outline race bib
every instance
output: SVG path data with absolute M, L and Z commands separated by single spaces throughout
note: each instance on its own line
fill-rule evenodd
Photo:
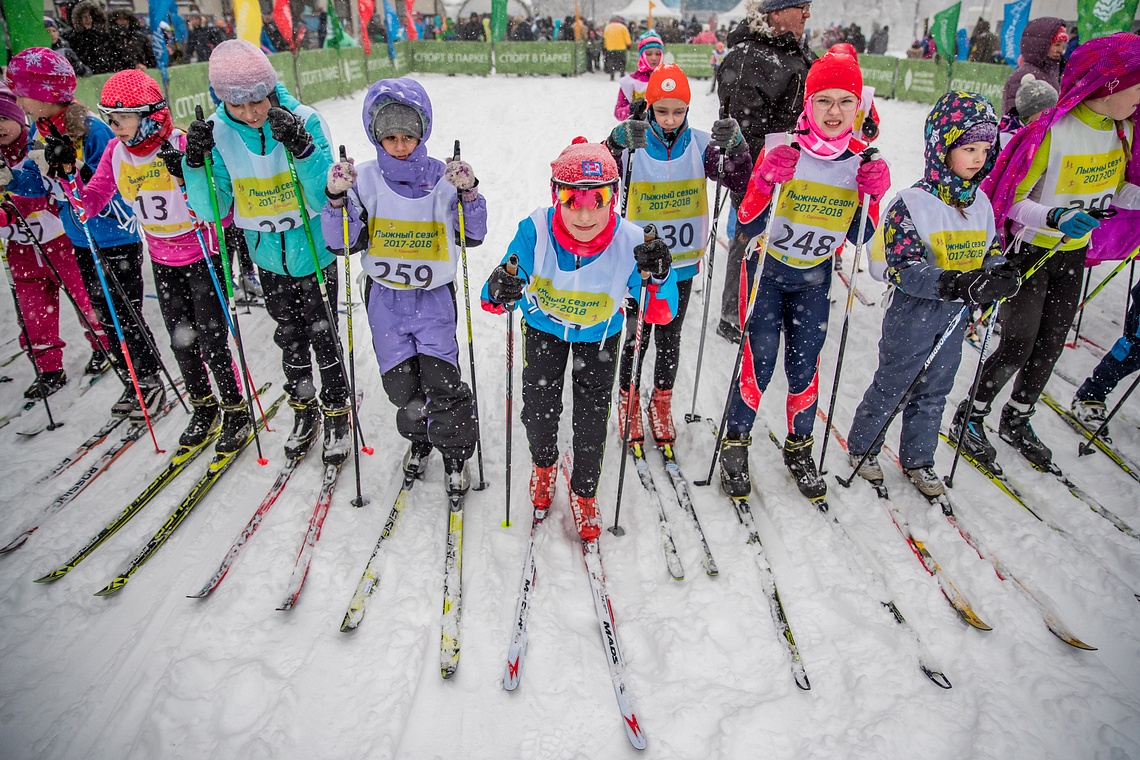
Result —
M 981 266 L 989 245 L 989 233 L 985 230 L 946 230 L 930 233 L 927 242 L 935 257 L 935 264 L 942 269 L 956 271 L 969 271 L 977 269 Z
M 240 227 L 278 234 L 302 226 L 298 202 L 290 173 L 284 172 L 267 178 L 255 177 L 233 178 L 235 223 Z
M 854 217 L 858 202 L 857 190 L 798 178 L 786 183 L 775 212 L 774 229 L 767 254 L 794 268 L 805 269 L 813 267 L 832 255 L 842 243 Z
M 58 216 L 45 210 L 41 210 L 25 215 L 27 225 L 26 229 L 14 215 L 9 216 L 10 222 L 8 226 L 0 227 L 0 237 L 18 245 L 31 246 L 34 242 L 45 243 L 55 239 L 64 233 L 62 222 Z
M 367 253 L 373 265 L 370 274 L 395 289 L 430 289 L 433 281 L 450 274 L 453 268 L 448 244 L 447 229 L 444 223 L 436 221 L 415 221 L 371 217 L 369 221 L 369 247 Z
M 556 320 L 582 327 L 590 327 L 608 321 L 616 311 L 614 300 L 606 293 L 570 291 L 557 289 L 551 279 L 535 276 L 531 281 L 528 290 L 541 309 Z

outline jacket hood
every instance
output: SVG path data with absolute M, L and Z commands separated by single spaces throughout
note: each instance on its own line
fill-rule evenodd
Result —
M 1049 17 L 1042 17 L 1029 22 L 1022 33 L 1021 42 L 1021 57 L 1024 62 L 1043 68 L 1052 68 L 1059 73 L 1059 61 L 1047 61 L 1047 52 L 1058 29 L 1064 27 L 1065 23 L 1061 18 Z
M 948 157 L 951 147 L 971 128 L 984 124 L 992 124 L 996 131 L 998 120 L 990 102 L 982 96 L 965 92 L 948 92 L 939 99 L 927 117 L 924 133 L 924 177 L 917 185 L 940 198 L 943 202 L 953 206 L 967 206 L 972 203 L 982 181 L 993 169 L 1000 150 L 996 138 L 990 149 L 985 165 L 973 178 L 966 180 L 955 174 L 948 165 Z
M 423 124 L 423 134 L 417 150 L 424 149 L 424 145 L 431 136 L 433 119 L 431 103 L 427 92 L 419 82 L 406 78 L 379 80 L 372 85 L 366 94 L 362 111 L 362 116 L 365 133 L 379 152 L 383 152 L 381 146 L 373 139 L 371 125 L 376 111 L 383 105 L 389 102 L 394 102 L 413 108 L 420 114 Z
M 107 23 L 107 17 L 102 8 L 97 4 L 93 2 L 80 2 L 74 6 L 69 17 L 76 22 L 85 13 L 90 13 L 93 23 L 92 29 L 101 29 L 105 27 Z M 76 32 L 88 31 L 81 27 L 78 23 L 72 24 Z

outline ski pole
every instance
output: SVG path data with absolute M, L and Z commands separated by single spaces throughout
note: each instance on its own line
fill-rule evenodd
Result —
M 465 226 L 464 204 L 457 190 L 457 201 L 459 232 L 459 240 L 463 275 L 469 360 L 474 413 L 474 420 L 476 431 L 476 449 L 478 473 L 478 484 L 472 487 L 476 492 L 485 489 L 487 485 L 484 478 L 483 461 L 481 441 L 481 432 L 473 342 L 470 290 L 469 286 Z M 460 160 L 460 140 L 454 140 L 454 161 Z
M 630 188 L 629 184 L 632 172 L 633 159 L 636 149 L 631 147 L 627 149 L 627 157 L 623 180 L 623 195 L 621 212 L 620 216 L 624 219 L 627 215 Z M 636 102 L 631 108 L 630 118 L 636 120 L 643 120 L 647 106 L 647 102 L 643 99 Z
M 713 283 L 713 262 L 715 254 L 723 183 L 725 151 L 721 150 L 718 159 L 717 177 L 714 197 L 713 216 L 705 260 L 705 285 L 703 295 L 703 310 L 695 375 L 690 412 L 684 416 L 687 423 L 699 422 L 702 418 L 696 412 L 696 407 L 704 353 L 710 301 Z M 727 101 L 721 105 L 720 114 L 723 119 L 727 112 Z
M 734 363 L 733 372 L 727 391 L 726 398 L 713 450 L 708 473 L 705 479 L 693 483 L 698 486 L 706 486 L 711 483 L 715 468 L 723 443 L 727 425 L 728 416 L 734 393 L 737 390 L 741 374 L 745 348 L 749 340 L 748 329 L 757 298 L 769 242 L 773 230 L 782 184 L 778 183 L 773 186 L 772 196 L 768 206 L 769 217 L 760 244 L 753 248 L 757 255 L 755 274 L 746 304 L 745 314 L 741 325 L 742 337 Z M 784 144 L 793 145 L 791 134 L 786 134 L 784 140 Z M 745 270 L 747 258 L 747 253 L 741 266 Z
M 354 305 L 352 300 L 351 249 L 349 222 L 349 206 L 346 194 L 343 200 L 342 213 L 342 234 L 344 246 L 345 276 L 345 294 L 347 305 L 347 334 L 349 358 L 349 377 L 350 393 L 355 407 L 356 388 L 353 328 L 353 317 Z M 361 443 L 359 426 L 353 426 L 354 446 L 353 452 L 356 490 L 356 498 L 351 502 L 354 507 L 364 507 L 369 501 L 362 495 L 359 450 Z M 345 145 L 339 147 L 340 162 L 347 162 L 347 155 Z
M 859 228 L 859 241 L 856 247 L 853 267 L 849 283 L 838 353 L 827 415 L 827 428 L 834 427 L 834 413 L 850 324 L 850 316 L 852 311 L 855 291 L 855 284 L 859 268 L 859 264 L 865 249 L 866 229 L 869 215 L 870 197 L 864 196 L 862 200 L 862 207 Z M 821 476 L 827 473 L 824 466 L 830 436 L 825 432 L 822 443 L 819 464 L 819 472 Z M 873 148 L 868 148 L 863 155 L 863 164 L 879 159 L 879 152 Z
M 638 387 L 643 360 L 641 349 L 647 308 L 649 272 L 642 271 L 637 308 L 638 309 L 634 337 L 632 373 L 628 393 L 625 424 L 622 433 L 622 447 L 615 507 L 614 525 L 609 529 L 614 536 L 622 536 L 626 532 L 619 525 L 620 510 L 630 444 L 630 436 L 633 414 L 641 414 L 640 406 L 634 410 L 636 393 Z M 657 238 L 657 232 L 654 225 L 650 224 L 644 227 L 644 239 L 647 243 Z
M 37 386 L 40 392 L 40 398 L 43 402 L 49 423 L 46 429 L 53 430 L 63 425 L 62 422 L 56 423 L 52 414 L 48 400 L 48 390 L 35 357 L 35 347 L 31 339 L 19 302 L 16 289 L 14 276 L 11 271 L 7 253 L 7 243 L 0 247 L 0 255 L 15 309 L 17 319 L 26 347 L 26 353 L 33 366 Z
M 157 453 L 161 454 L 166 452 L 159 447 L 150 416 L 145 404 L 131 356 L 126 341 L 111 295 L 101 257 L 88 224 L 88 218 L 77 188 L 74 183 L 72 174 L 66 173 L 63 180 L 71 202 L 75 209 L 89 245 L 96 272 L 116 334 L 140 408 Z M 131 305 L 123 293 L 125 303 Z M 145 332 L 140 325 L 140 332 Z
M 1135 280 L 1135 258 L 1133 258 L 1130 265 L 1129 284 L 1126 293 L 1126 299 L 1123 322 L 1127 322 L 1128 315 L 1131 305 L 1132 292 Z
M 948 340 L 959 322 L 968 314 L 970 306 L 966 303 L 956 314 L 948 326 L 936 342 L 915 377 L 902 395 L 892 412 L 872 440 L 872 446 L 865 451 L 854 468 L 850 476 L 845 479 L 836 476 L 837 481 L 847 489 L 859 470 L 871 455 L 874 445 L 885 432 L 902 409 L 907 399 L 921 381 L 929 367 Z
M 1136 378 L 1132 383 L 1130 387 L 1113 408 L 1106 418 L 1101 424 L 1091 438 L 1081 443 L 1078 450 L 1079 456 L 1085 456 L 1091 453 L 1095 441 L 1100 438 L 1104 438 L 1109 423 L 1121 408 L 1125 402 L 1136 389 L 1140 381 L 1140 374 Z
M 980 380 L 990 339 L 993 334 L 998 313 L 998 309 L 994 308 L 987 322 L 985 335 L 982 342 L 978 365 L 971 386 L 965 413 L 969 414 L 975 402 L 977 391 L 980 385 Z M 949 475 L 945 479 L 946 486 L 952 488 L 957 465 L 961 455 L 961 436 L 956 446 Z M 963 428 L 965 425 L 965 420 L 963 420 Z
M 508 320 L 506 354 L 506 442 L 505 519 L 503 525 L 504 529 L 511 527 L 510 516 L 511 496 L 513 421 L 513 377 L 514 355 L 514 308 L 508 308 Z M 508 274 L 517 277 L 518 267 L 518 260 L 516 255 L 512 254 L 509 258 L 506 267 Z
M 319 256 L 313 235 L 303 188 L 299 178 L 291 152 L 283 146 L 303 225 L 314 265 L 315 275 L 328 320 L 337 357 L 343 373 L 346 366 L 343 349 L 340 343 L 336 328 L 338 323 L 335 312 L 329 299 L 325 278 L 319 260 Z M 371 455 L 374 450 L 364 443 L 364 434 L 360 424 L 355 397 L 350 399 L 350 410 L 353 424 L 360 430 L 359 434 L 364 453 Z
M 1078 308 L 1079 310 L 1083 310 L 1090 301 L 1103 290 L 1114 277 L 1121 272 L 1126 265 L 1135 262 L 1136 258 L 1140 252 L 1140 246 L 1128 256 L 1121 260 L 1117 266 L 1084 298 Z
M 191 219 L 213 285 L 237 348 L 242 371 L 247 407 L 251 420 L 255 418 L 254 405 L 255 401 L 267 433 L 272 431 L 267 420 L 246 359 L 236 308 L 231 300 L 233 295 L 223 228 L 213 175 L 212 156 L 206 155 L 204 161 L 207 183 L 211 190 L 211 204 L 214 217 L 215 233 L 219 247 L 219 257 L 222 262 L 226 285 L 224 292 L 212 261 L 212 256 L 202 231 L 202 223 L 190 205 L 183 177 L 175 177 Z M 258 463 L 263 466 L 268 464 L 268 459 L 263 455 L 257 423 L 253 427 Z M 203 119 L 202 107 L 198 106 L 195 114 L 199 121 Z
M 50 271 L 56 286 L 66 295 L 95 345 L 95 350 L 102 355 L 119 378 L 125 383 L 128 379 L 122 375 L 121 369 L 117 366 L 108 350 L 99 339 L 99 335 L 71 292 L 66 287 L 58 270 L 24 216 L 17 206 L 12 202 L 10 194 L 4 193 L 3 206 L 13 213 L 18 224 Z
M 1081 304 L 1078 308 L 1074 335 L 1072 341 L 1065 344 L 1065 348 L 1076 348 L 1080 337 L 1081 328 L 1083 320 L 1083 305 L 1087 300 L 1092 274 L 1092 267 L 1087 267 L 1082 294 Z

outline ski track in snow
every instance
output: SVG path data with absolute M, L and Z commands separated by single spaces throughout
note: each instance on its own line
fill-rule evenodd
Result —
M 316 452 L 300 468 L 220 588 L 207 600 L 186 600 L 210 574 L 276 475 L 291 416 L 283 413 L 261 439 L 272 464 L 260 469 L 249 451 L 127 588 L 107 600 L 91 596 L 149 537 L 205 467 L 205 456 L 71 574 L 48 587 L 31 583 L 94 535 L 157 472 L 163 462 L 144 437 L 113 468 L 0 564 L 0 756 L 16 758 L 521 758 L 528 760 L 631 757 L 607 675 L 582 560 L 560 484 L 557 505 L 544 524 L 522 682 L 516 693 L 504 692 L 501 680 L 530 519 L 525 432 L 515 420 L 512 528 L 503 530 L 505 320 L 480 311 L 477 292 L 525 215 L 548 202 L 548 164 L 577 133 L 600 141 L 611 126 L 616 85 L 600 76 L 531 78 L 421 76 L 436 109 L 429 154 L 447 157 L 457 136 L 489 199 L 488 240 L 468 251 L 487 490 L 469 493 L 466 508 L 461 667 L 451 682 L 440 679 L 438 652 L 446 513 L 440 460 L 434 457 L 380 556 L 380 584 L 357 631 L 342 635 L 338 626 L 397 490 L 401 442 L 375 366 L 363 309 L 355 309 L 357 379 L 366 396 L 361 417 L 376 456 L 361 458 L 366 509 L 351 508 L 355 478 L 346 464 L 301 600 L 291 612 L 276 612 L 320 485 Z M 977 632 L 958 620 L 864 483 L 830 488 L 831 509 L 871 555 L 893 598 L 955 688 L 940 691 L 918 671 L 914 641 L 882 610 L 866 558 L 799 498 L 773 447 L 758 434 L 752 452 L 753 512 L 813 689 L 798 691 L 771 621 L 751 548 L 727 500 L 711 488 L 692 488 L 694 502 L 720 570 L 718 579 L 704 575 L 697 535 L 674 499 L 657 452 L 647 452 L 687 574 L 681 583 L 666 575 L 654 507 L 629 468 L 621 516 L 625 538 L 603 534 L 603 556 L 634 702 L 653 758 L 927 758 L 1140 758 L 1140 558 L 1140 544 L 1118 532 L 1049 477 L 1032 472 L 999 442 L 1001 460 L 1047 517 L 1072 536 L 1058 535 L 962 465 L 953 492 L 966 523 L 1016 574 L 1046 594 L 1075 633 L 1101 649 L 1080 653 L 1054 639 L 1024 596 L 1001 580 L 891 468 L 886 473 L 895 503 L 993 631 Z M 29 494 L 24 488 L 99 425 L 119 389 L 108 380 L 68 413 L 65 428 L 27 440 L 0 433 L 4 540 L 79 474 L 70 472 Z M 1068 475 L 1131 525 L 1140 528 L 1136 485 L 1102 455 L 1076 458 L 1077 438 L 1045 407 L 1033 421 Z M 686 425 L 698 339 L 700 300 L 693 298 L 676 401 L 679 461 L 690 481 L 704 477 L 713 439 L 709 424 Z M 923 105 L 880 100 L 882 147 L 898 190 L 920 176 Z M 844 434 L 875 365 L 881 312 L 855 303 L 836 420 Z M 241 322 L 254 377 L 280 394 L 280 359 L 268 317 L 257 308 Z M 719 416 L 735 349 L 710 333 L 698 410 Z M 316 104 L 352 156 L 372 157 L 360 124 L 361 94 Z M 1082 331 L 1105 347 L 1117 338 L 1127 282 L 1120 276 L 1089 309 Z M 831 331 L 820 370 L 823 405 L 830 390 L 845 298 L 837 281 Z M 1113 428 L 1123 450 L 1140 453 L 1140 406 L 1132 399 Z M 599 499 L 609 525 L 619 463 L 613 420 Z M 760 416 L 778 436 L 783 434 L 785 380 L 778 369 Z M 63 319 L 70 376 L 79 378 L 87 352 L 70 309 Z M 1069 376 L 1085 378 L 1100 354 L 1084 346 L 1064 353 L 1059 365 Z M 695 83 L 691 124 L 707 129 L 717 112 L 706 83 Z M 4 369 L 16 381 L 0 387 L 2 406 L 14 405 L 32 373 L 22 360 Z M 161 444 L 173 450 L 186 416 L 177 409 L 156 426 Z M 978 354 L 966 350 L 948 411 L 967 392 Z M 146 314 L 160 344 L 168 343 L 155 300 L 146 300 Z M 719 248 L 711 317 L 715 328 L 724 255 Z M 1049 390 L 1066 405 L 1075 389 L 1055 376 Z M 828 469 L 846 476 L 842 452 L 832 441 Z M 861 273 L 858 286 L 876 299 L 884 289 Z M 0 299 L 4 325 L 15 324 L 10 299 Z M 952 450 L 939 448 L 938 469 L 947 473 Z

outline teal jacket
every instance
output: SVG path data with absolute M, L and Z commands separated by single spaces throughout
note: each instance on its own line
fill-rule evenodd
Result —
M 304 226 L 278 233 L 243 229 L 253 260 L 258 267 L 282 275 L 301 277 L 315 273 L 312 249 Z M 313 137 L 313 148 L 309 155 L 294 161 L 303 192 L 310 205 L 323 204 L 328 171 L 333 162 L 329 136 L 320 118 L 315 113 L 306 121 L 306 129 Z M 265 156 L 277 146 L 267 121 L 258 130 L 228 115 L 224 104 L 219 104 L 215 113 L 215 130 L 234 129 L 250 151 Z M 188 167 L 184 164 L 184 173 L 190 206 L 201 219 L 212 221 L 211 188 L 206 178 L 205 169 Z M 212 166 L 220 213 L 224 219 L 231 214 L 233 201 L 233 186 L 230 173 L 216 147 L 212 152 Z M 336 258 L 326 247 L 319 218 L 313 218 L 309 224 L 321 269 L 326 267 Z M 278 82 L 275 93 L 282 107 L 291 111 L 301 104 Z

